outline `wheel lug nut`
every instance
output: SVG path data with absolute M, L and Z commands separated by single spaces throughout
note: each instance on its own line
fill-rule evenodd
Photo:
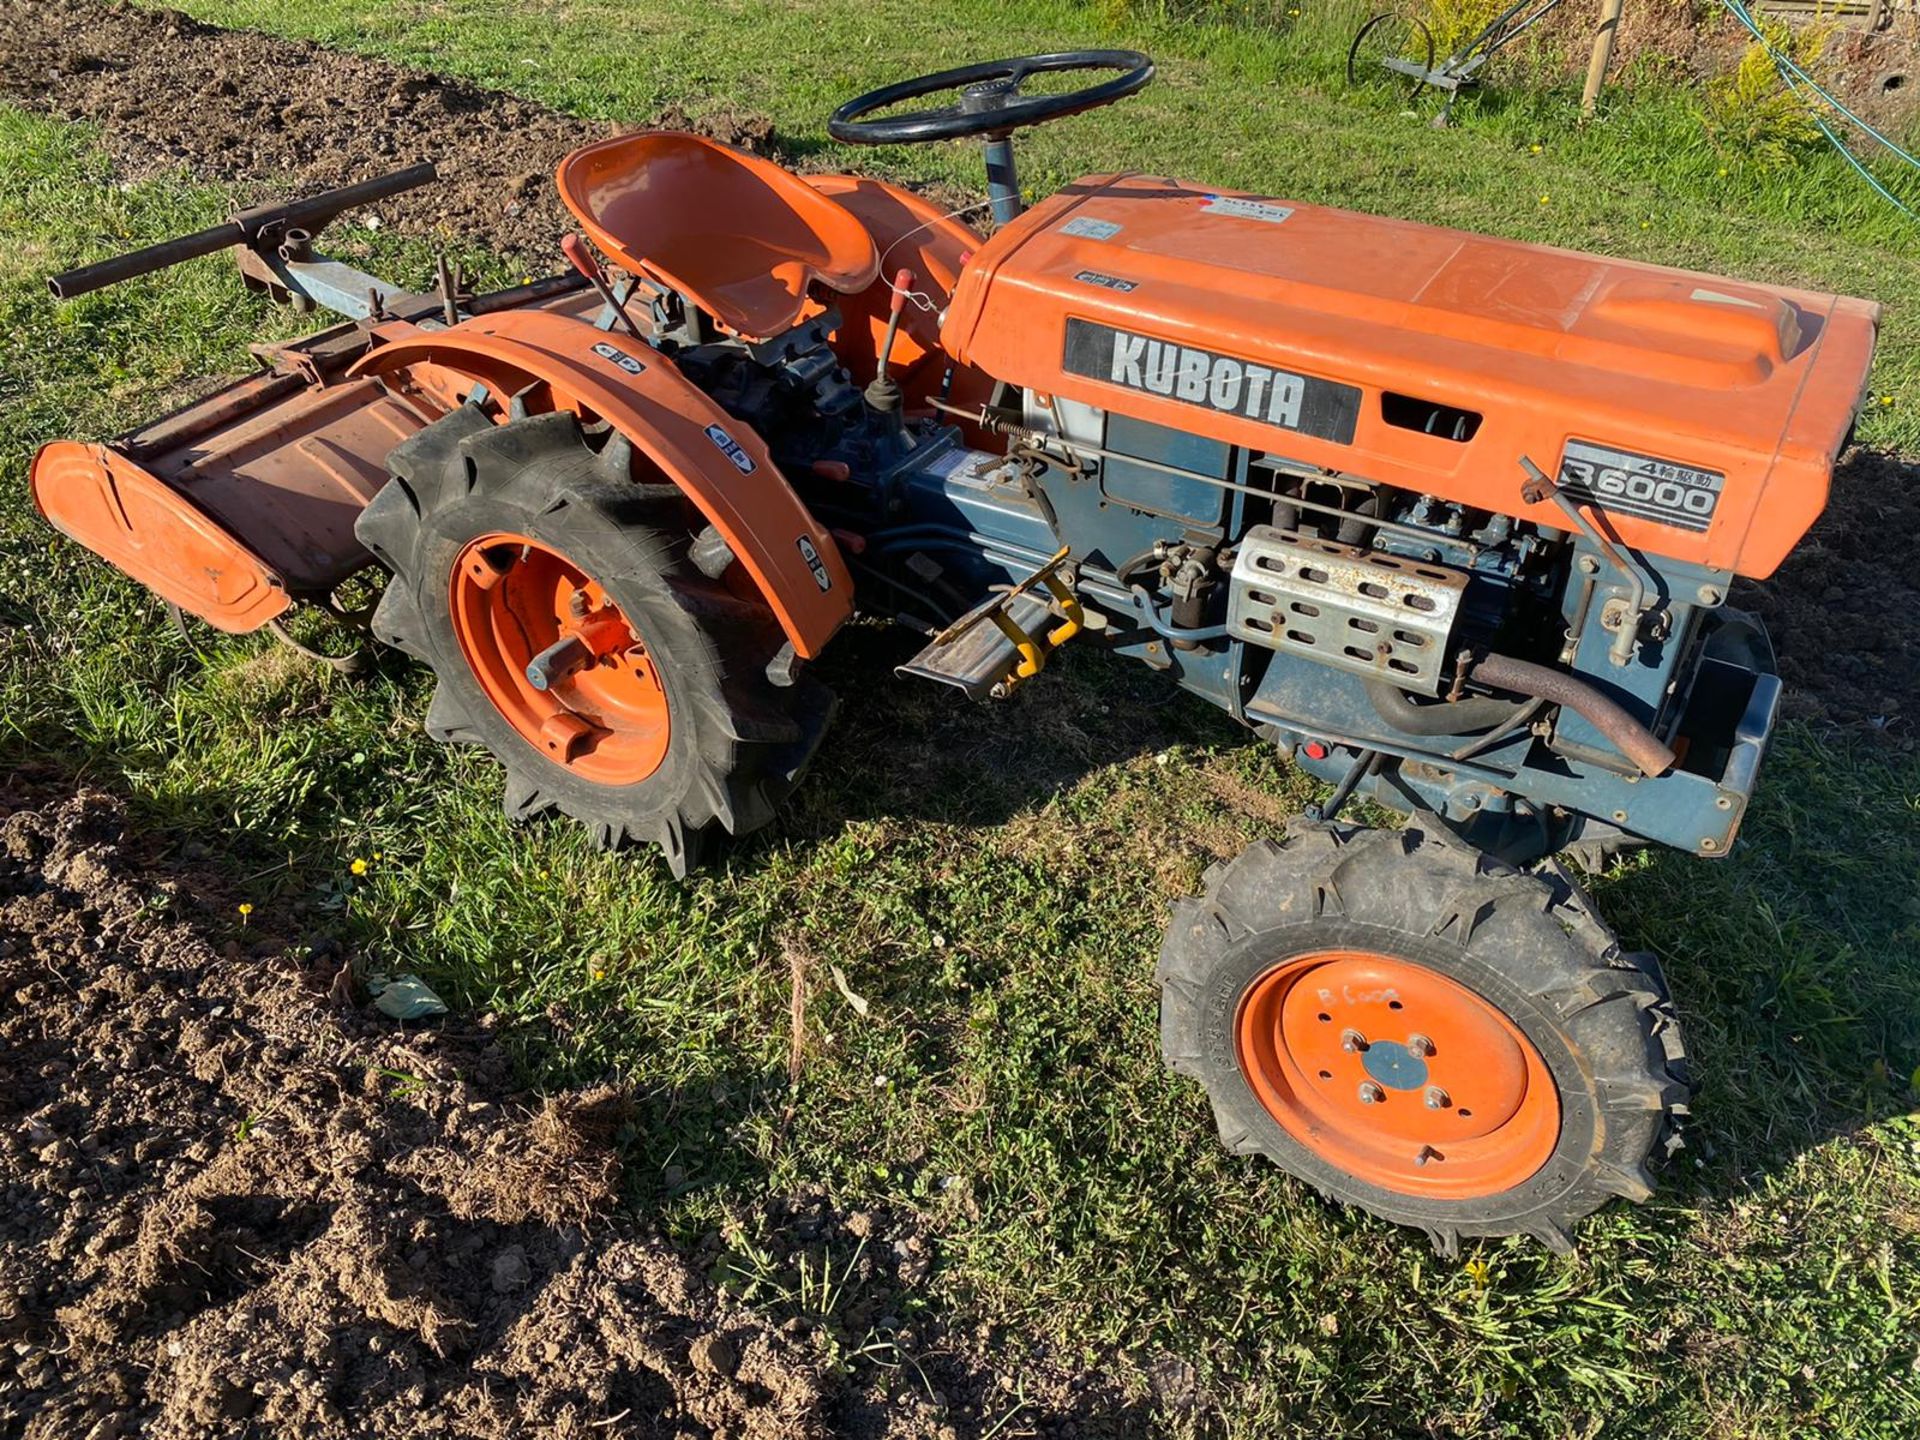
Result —
M 1350 1028 L 1343 1031 L 1340 1040 L 1342 1050 L 1348 1053 L 1356 1053 L 1366 1051 L 1369 1047 L 1369 1042 L 1356 1030 Z
M 1426 1089 L 1424 1097 L 1426 1107 L 1433 1110 L 1438 1110 L 1446 1108 L 1451 1104 L 1450 1098 L 1445 1090 L 1437 1086 L 1431 1086 Z
M 1433 1042 L 1426 1035 L 1416 1033 L 1410 1036 L 1407 1042 L 1407 1048 L 1415 1055 L 1422 1058 L 1430 1057 L 1434 1052 Z
M 1358 1098 L 1362 1104 L 1373 1104 L 1378 1103 L 1384 1099 L 1384 1093 L 1380 1086 L 1371 1082 L 1364 1082 L 1358 1088 Z

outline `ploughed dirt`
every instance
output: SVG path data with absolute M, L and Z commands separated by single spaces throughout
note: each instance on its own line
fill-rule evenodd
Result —
M 1733 590 L 1732 603 L 1761 615 L 1774 640 L 1786 689 L 1784 704 L 1787 714 L 1871 734 L 1904 751 L 1920 747 L 1920 572 L 1913 563 L 1913 537 L 1920 534 L 1920 464 L 1888 454 L 1856 448 L 1844 458 L 1833 479 L 1829 509 L 1768 582 L 1742 582 Z
M 618 1144 L 627 1098 L 611 1085 L 529 1101 L 511 1094 L 507 1053 L 486 1023 L 400 1024 L 363 1005 L 343 960 L 203 939 L 195 918 L 220 893 L 217 879 L 141 870 L 119 806 L 104 796 L 26 797 L 0 789 L 0 1435 L 31 1440 L 189 1439 L 245 1434 L 297 1437 L 731 1437 L 735 1440 L 979 1435 L 1013 1407 L 996 1372 L 952 1341 L 898 1320 L 936 1258 L 918 1230 L 804 1196 L 739 1219 L 740 1239 L 781 1269 L 810 1254 L 859 1255 L 846 1280 L 864 1328 L 855 1338 L 892 1364 L 835 1361 L 849 1347 L 827 1319 L 746 1304 L 710 1277 L 729 1274 L 730 1245 L 718 1235 L 682 1253 L 620 1215 Z M 1126 1434 L 1117 1401 L 1042 1370 L 1023 1370 L 1027 1394 L 1056 1397 L 1020 1411 L 1014 1434 Z
M 300 42 L 206 26 L 177 13 L 40 0 L 0 0 L 9 45 L 0 50 L 0 93 L 32 108 L 101 125 L 107 146 L 130 175 L 183 164 L 202 179 L 275 186 L 291 196 L 339 186 L 426 160 L 438 162 L 439 183 L 373 207 L 385 223 L 473 240 L 548 268 L 557 264 L 557 239 L 571 222 L 553 191 L 553 168 L 569 150 L 615 131 L 509 95 Z M 719 110 L 695 120 L 677 111 L 632 117 L 632 126 L 694 129 L 743 148 L 764 149 L 772 135 L 765 118 Z

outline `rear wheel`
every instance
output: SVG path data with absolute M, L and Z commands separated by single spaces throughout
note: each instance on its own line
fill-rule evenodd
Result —
M 744 833 L 765 824 L 816 748 L 831 712 L 831 697 L 818 683 L 775 664 L 785 639 L 768 607 L 702 572 L 690 556 L 700 523 L 676 488 L 631 479 L 631 451 L 617 435 L 591 441 L 570 413 L 548 414 L 497 426 L 476 409 L 463 407 L 411 438 L 388 457 L 393 478 L 362 515 L 355 533 L 394 573 L 373 620 L 374 635 L 430 664 L 438 680 L 426 724 L 436 739 L 485 746 L 506 768 L 506 811 L 521 820 L 554 808 L 586 823 L 603 845 L 639 840 L 659 844 L 677 876 L 686 874 L 711 832 Z
M 1525 875 L 1454 841 L 1414 830 L 1380 831 L 1297 823 L 1283 843 L 1263 843 L 1209 873 L 1206 895 L 1177 905 L 1161 957 L 1163 1053 L 1169 1065 L 1206 1086 L 1224 1142 L 1238 1153 L 1262 1153 L 1332 1198 L 1425 1230 L 1448 1252 L 1465 1236 L 1526 1233 L 1559 1250 L 1571 1248 L 1573 1223 L 1616 1195 L 1640 1201 L 1652 1193 L 1647 1161 L 1665 1156 L 1688 1098 L 1681 1036 L 1653 957 L 1624 953 L 1564 871 Z

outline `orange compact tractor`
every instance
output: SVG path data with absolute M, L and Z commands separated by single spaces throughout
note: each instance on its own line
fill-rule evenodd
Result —
M 1221 707 L 1334 786 L 1319 809 L 1207 875 L 1204 895 L 1176 904 L 1159 965 L 1165 1062 L 1207 1088 L 1226 1145 L 1267 1156 L 1325 1193 L 1435 1237 L 1523 1233 L 1564 1248 L 1574 1222 L 1612 1197 L 1644 1198 L 1690 1097 L 1684 1049 L 1658 965 L 1622 949 L 1554 855 L 1656 843 L 1726 857 L 1753 792 L 1781 693 L 1766 632 L 1726 601 L 1735 575 L 1769 576 L 1818 516 L 1864 391 L 1878 315 L 1869 303 L 1530 246 L 1138 173 L 1090 176 L 1023 210 L 1011 133 L 1133 94 L 1154 74 L 1140 54 L 1095 50 L 965 67 L 876 91 L 841 108 L 828 130 L 851 144 L 982 138 L 995 227 L 989 239 L 904 189 L 852 175 L 802 175 L 689 133 L 624 134 L 567 156 L 557 185 L 585 234 L 564 241 L 571 271 L 497 294 L 408 293 L 314 252 L 314 234 L 342 210 L 431 178 L 429 167 L 237 216 L 228 225 L 54 279 L 64 296 L 230 245 L 256 287 L 348 318 L 298 343 L 259 347 L 260 373 L 109 444 L 50 444 L 34 462 L 32 490 L 46 519 L 193 616 L 250 632 L 374 569 L 388 573 L 371 632 L 433 668 L 430 733 L 495 755 L 514 817 L 562 810 L 606 841 L 657 844 L 679 874 L 712 836 L 764 826 L 822 741 L 834 701 L 808 667 L 856 610 L 896 620 L 926 637 L 902 676 L 1004 698 L 1082 633 Z M 1405 828 L 1371 831 L 1337 819 L 1356 793 L 1407 813 Z

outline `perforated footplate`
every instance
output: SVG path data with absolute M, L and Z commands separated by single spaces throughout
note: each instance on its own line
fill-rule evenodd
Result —
M 1229 631 L 1240 639 L 1388 681 L 1405 690 L 1436 694 L 1443 681 L 1446 647 L 1468 578 L 1460 571 L 1260 525 L 1244 538 L 1230 581 Z
M 984 620 L 947 643 L 933 642 L 895 672 L 899 676 L 920 678 L 956 686 L 975 701 L 991 698 L 993 688 L 1012 674 L 1020 659 L 1013 643 L 991 620 Z M 1008 606 L 1011 619 L 1022 630 L 1037 637 L 1055 623 L 1048 603 L 1032 595 L 1019 595 Z

